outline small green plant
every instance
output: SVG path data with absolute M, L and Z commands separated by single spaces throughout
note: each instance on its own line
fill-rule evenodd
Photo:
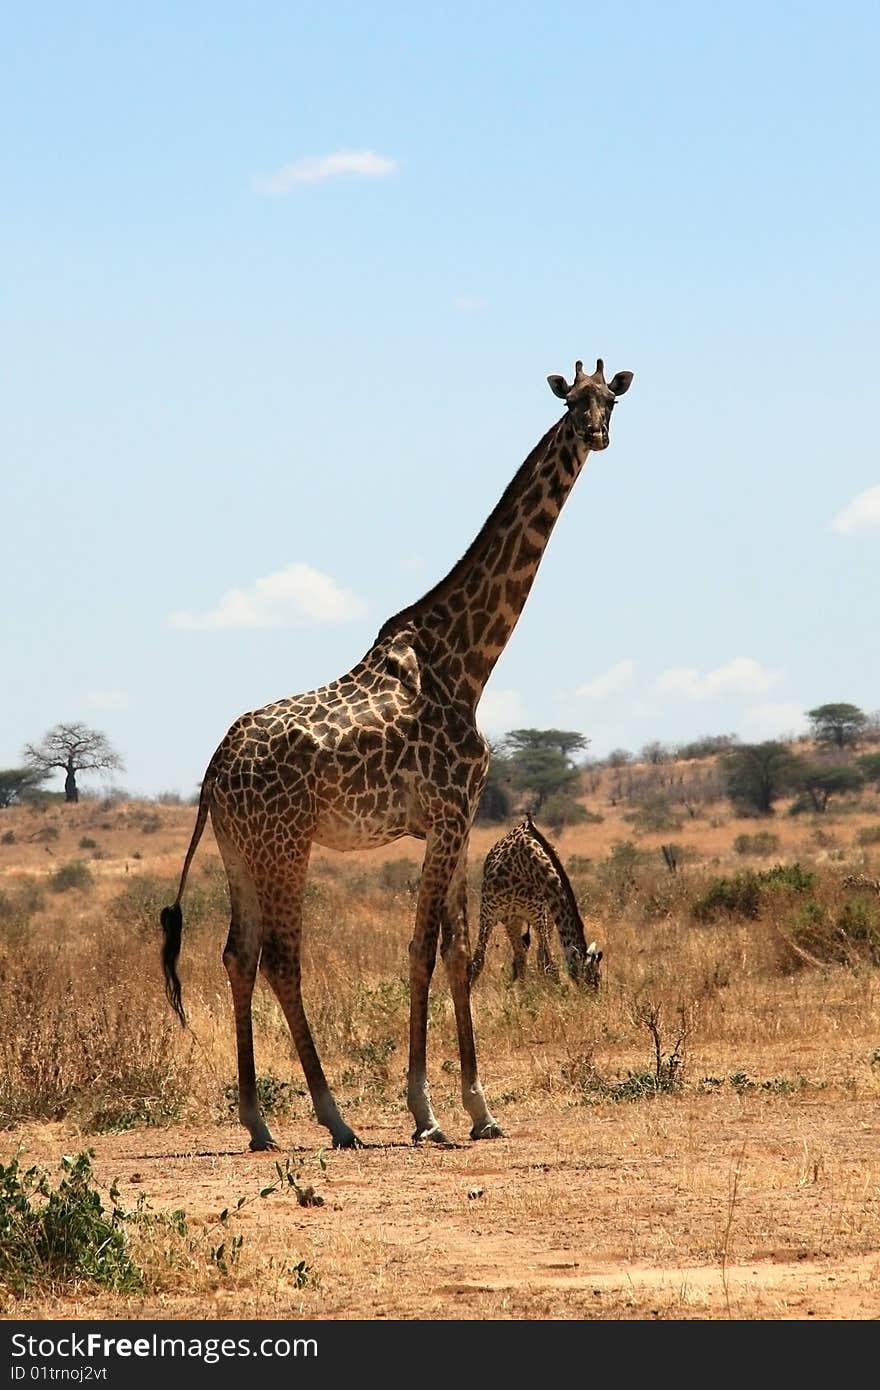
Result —
M 88 836 L 84 836 L 79 839 L 78 846 L 79 848 L 85 850 L 93 850 L 97 848 L 97 841 Z
M 304 1091 L 270 1073 L 264 1076 L 257 1076 L 257 1090 L 258 1098 L 263 1115 L 267 1117 L 288 1112 L 293 1104 L 294 1098 L 304 1096 Z M 222 1089 L 227 1108 L 230 1113 L 237 1113 L 239 1101 L 239 1090 L 237 1081 L 228 1084 Z
M 0 1282 L 19 1296 L 30 1288 L 46 1288 L 86 1282 L 121 1292 L 136 1292 L 144 1286 L 143 1274 L 131 1257 L 124 1225 L 126 1215 L 119 1203 L 119 1191 L 115 1183 L 109 1188 L 107 1208 L 97 1187 L 91 1165 L 94 1151 L 88 1150 L 61 1160 L 62 1178 L 54 1190 L 46 1173 L 35 1165 L 22 1172 L 16 1159 L 0 1169 Z
M 57 894 L 74 889 L 85 889 L 93 883 L 93 876 L 87 865 L 83 861 L 76 860 L 60 866 L 49 878 L 49 889 Z

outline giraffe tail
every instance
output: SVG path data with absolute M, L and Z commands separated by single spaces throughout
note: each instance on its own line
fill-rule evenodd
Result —
M 177 973 L 177 963 L 181 948 L 183 921 L 181 902 L 189 869 L 206 824 L 214 781 L 213 768 L 210 764 L 203 780 L 195 826 L 185 858 L 175 902 L 161 910 L 160 921 L 163 933 L 163 943 L 161 957 L 167 999 L 177 1015 L 182 1026 L 186 1026 L 186 1017 L 182 1004 L 181 983 Z
M 186 1026 L 186 1018 L 181 999 L 181 984 L 176 968 L 181 946 L 183 919 L 180 903 L 178 901 L 161 909 L 160 919 L 164 937 L 161 956 L 165 983 L 166 995 L 170 1004 L 179 1018 L 182 1026 Z

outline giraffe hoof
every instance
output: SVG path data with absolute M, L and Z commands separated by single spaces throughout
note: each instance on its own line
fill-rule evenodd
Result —
M 333 1149 L 362 1149 L 366 1146 L 353 1131 L 349 1131 L 347 1134 L 333 1138 L 332 1145 Z
M 470 1136 L 472 1140 L 501 1138 L 506 1137 L 504 1131 L 500 1125 L 492 1119 L 480 1125 L 476 1125 L 472 1128 Z
M 249 1152 L 258 1152 L 279 1151 L 280 1146 L 270 1137 L 263 1139 L 251 1139 L 249 1146 Z
M 425 1141 L 437 1144 L 446 1145 L 450 1145 L 449 1141 L 439 1126 L 435 1125 L 432 1128 L 415 1131 L 412 1136 L 412 1141 L 414 1145 Z

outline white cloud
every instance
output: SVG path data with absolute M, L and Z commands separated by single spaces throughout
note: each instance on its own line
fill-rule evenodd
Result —
M 476 312 L 485 309 L 488 305 L 488 300 L 482 296 L 464 294 L 456 297 L 453 302 L 455 308 L 462 312 Z
M 519 692 L 513 689 L 501 690 L 492 690 L 486 689 L 477 707 L 478 724 L 489 736 L 507 733 L 512 729 L 523 726 L 525 715 L 523 700 Z
M 782 672 L 769 672 L 758 662 L 751 658 L 737 657 L 725 664 L 701 675 L 695 668 L 670 668 L 660 674 L 654 683 L 656 691 L 681 693 L 692 699 L 701 700 L 728 692 L 745 693 L 756 693 L 767 689 L 781 678 Z
M 125 692 L 116 688 L 102 690 L 97 690 L 86 693 L 85 702 L 91 708 L 112 710 L 127 708 L 130 703 L 130 696 Z
M 869 532 L 880 532 L 880 485 L 867 489 L 856 496 L 832 521 L 831 526 L 834 531 L 846 535 Z
M 258 579 L 247 589 L 231 589 L 224 594 L 215 608 L 205 613 L 195 614 L 189 611 L 178 611 L 171 614 L 168 621 L 172 627 L 193 630 L 211 630 L 231 628 L 273 628 L 298 625 L 306 622 L 319 623 L 341 622 L 364 615 L 367 606 L 356 594 L 338 587 L 332 578 L 302 563 L 294 563 L 268 576 Z
M 744 722 L 757 737 L 770 738 L 786 735 L 797 735 L 806 731 L 806 721 L 803 707 L 794 703 L 766 703 L 753 706 L 744 714 Z
M 636 663 L 630 659 L 624 659 L 614 664 L 603 673 L 591 681 L 578 686 L 575 693 L 590 698 L 602 698 L 617 691 L 631 680 L 636 670 Z
M 366 150 L 362 151 L 342 151 L 322 156 L 308 156 L 283 166 L 271 174 L 258 176 L 255 181 L 256 191 L 269 195 L 284 195 L 297 186 L 314 184 L 342 176 L 385 177 L 396 172 L 399 164 L 393 159 Z

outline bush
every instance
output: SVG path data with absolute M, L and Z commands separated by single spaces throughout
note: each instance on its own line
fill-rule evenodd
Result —
M 108 913 L 114 921 L 150 940 L 155 939 L 161 909 L 174 900 L 178 884 L 177 878 L 168 879 L 152 874 L 140 874 L 131 877 L 125 888 L 109 904 Z M 190 878 L 187 886 L 184 909 L 187 929 L 197 928 L 206 923 L 227 920 L 229 913 L 228 893 L 224 871 L 218 866 L 212 864 L 202 883 L 198 878 Z
M 756 874 L 749 872 L 729 877 L 715 879 L 707 890 L 693 903 L 693 914 L 698 921 L 711 921 L 722 913 L 753 919 L 758 917 L 761 901 L 760 884 Z
M 874 965 L 880 964 L 880 899 L 857 897 L 845 901 L 838 911 L 828 910 L 815 901 L 808 902 L 798 909 L 787 922 L 785 933 L 793 949 L 792 967 L 805 963 L 837 964 L 853 966 L 866 960 Z
M 774 853 L 779 848 L 779 837 L 771 832 L 762 831 L 751 835 L 742 833 L 735 838 L 733 847 L 736 853 L 743 856 L 747 855 L 762 856 Z
M 564 792 L 557 792 L 547 798 L 541 809 L 541 818 L 557 833 L 567 825 L 590 823 L 600 823 L 603 819 L 600 815 L 590 812 L 570 795 Z
M 858 845 L 863 846 L 876 844 L 880 843 L 880 826 L 869 826 L 859 830 L 856 837 Z
M 382 889 L 396 893 L 402 892 L 412 894 L 418 893 L 420 874 L 420 866 L 407 858 L 386 861 L 381 865 L 378 874 L 378 883 Z
M 82 836 L 78 843 L 78 848 L 86 850 L 93 850 L 97 848 L 97 842 L 92 838 L 88 836 Z
M 62 1177 L 56 1189 L 51 1189 L 47 1173 L 35 1166 L 21 1172 L 17 1159 L 0 1168 L 0 1282 L 17 1295 L 31 1288 L 44 1288 L 88 1282 L 121 1292 L 135 1292 L 143 1288 L 143 1275 L 131 1258 L 123 1225 L 126 1216 L 119 1204 L 119 1191 L 114 1183 L 108 1191 L 110 1206 L 107 1210 L 95 1185 L 91 1167 L 92 1149 L 61 1160 Z
M 16 840 L 15 834 L 13 830 L 7 830 L 0 838 L 0 843 L 7 845 L 15 844 Z
M 83 861 L 76 860 L 61 866 L 49 877 L 49 888 L 54 892 L 59 893 L 75 889 L 83 889 L 93 884 L 93 876 L 87 865 Z
M 748 870 L 730 877 L 722 877 L 714 880 L 706 891 L 694 904 L 692 910 L 697 920 L 711 921 L 722 912 L 752 919 L 758 918 L 765 892 L 791 891 L 797 893 L 806 893 L 816 885 L 816 875 L 796 863 L 791 865 L 776 864 L 773 868 L 759 872 Z
M 656 796 L 648 799 L 636 810 L 624 815 L 624 820 L 631 824 L 638 832 L 664 832 L 670 830 L 680 830 L 682 823 L 681 818 L 676 815 L 668 798 L 663 796 Z

